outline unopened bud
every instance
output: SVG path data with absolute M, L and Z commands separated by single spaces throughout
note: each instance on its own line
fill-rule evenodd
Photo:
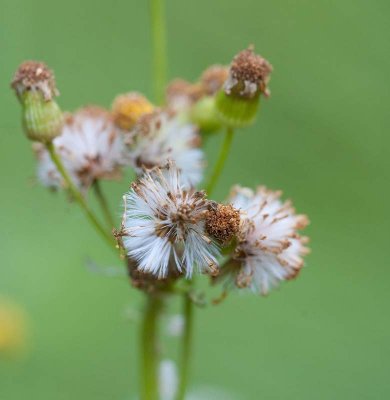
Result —
M 33 61 L 26 61 L 20 65 L 11 83 L 11 85 L 22 105 L 22 121 L 27 137 L 32 140 L 42 142 L 50 142 L 61 133 L 63 122 L 63 116 L 61 110 L 53 98 L 59 94 L 55 84 L 55 80 L 53 74 L 44 63 Z
M 190 111 L 190 121 L 200 128 L 201 132 L 206 133 L 212 133 L 218 131 L 221 127 L 221 122 L 218 115 L 215 102 L 215 97 L 210 96 L 206 96 L 194 104 Z

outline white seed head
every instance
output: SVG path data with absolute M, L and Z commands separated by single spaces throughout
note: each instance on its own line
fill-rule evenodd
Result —
M 266 294 L 281 281 L 292 279 L 298 274 L 304 263 L 302 257 L 309 252 L 305 245 L 308 239 L 299 235 L 298 230 L 303 229 L 309 222 L 305 215 L 297 215 L 289 200 L 283 203 L 280 199 L 281 192 L 274 192 L 260 186 L 255 193 L 247 188 L 235 187 L 232 191 L 230 200 L 234 206 L 241 211 L 241 220 L 240 231 L 238 235 L 238 242 L 235 252 L 235 258 L 239 263 L 240 267 L 236 277 L 236 285 L 240 287 L 249 287 L 253 290 L 262 294 Z
M 121 167 L 127 162 L 126 154 L 127 150 L 122 136 L 113 123 L 109 113 L 98 107 L 91 106 L 79 110 L 67 117 L 60 136 L 56 137 L 53 142 L 56 151 L 60 156 L 65 167 L 77 185 L 81 188 L 88 188 L 95 179 L 112 179 L 119 176 Z M 60 175 L 47 152 L 43 146 L 36 146 L 38 159 L 38 178 L 46 186 L 59 189 L 63 184 Z
M 188 186 L 194 186 L 202 180 L 204 165 L 204 158 L 202 150 L 199 148 L 200 142 L 200 137 L 195 126 L 182 121 L 174 114 L 164 111 L 158 111 L 141 117 L 138 123 L 126 139 L 130 152 L 130 157 L 132 165 L 139 175 L 143 173 L 143 168 L 149 168 L 165 166 L 168 160 L 173 160 L 180 172 L 182 183 Z
M 135 261 L 140 271 L 150 273 L 161 279 L 167 277 L 171 273 L 182 273 L 189 277 L 196 271 L 203 272 L 211 272 L 216 270 L 219 251 L 217 246 L 207 234 L 205 228 L 205 220 L 208 208 L 208 202 L 203 192 L 187 189 L 183 183 L 181 174 L 173 163 L 169 162 L 167 166 L 161 169 L 157 168 L 148 171 L 134 184 L 125 198 L 125 211 L 122 229 L 122 241 L 129 258 Z

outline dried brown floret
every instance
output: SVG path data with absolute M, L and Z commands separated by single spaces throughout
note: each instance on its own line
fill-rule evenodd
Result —
M 26 61 L 21 64 L 16 72 L 12 81 L 11 86 L 19 96 L 25 92 L 25 91 L 34 90 L 40 91 L 43 95 L 46 101 L 50 100 L 59 93 L 56 87 L 54 75 L 45 63 L 36 61 Z
M 206 217 L 206 229 L 208 233 L 222 243 L 226 244 L 234 238 L 237 233 L 239 229 L 240 223 L 240 212 L 231 205 L 227 205 L 212 203 Z
M 266 59 L 259 55 L 255 54 L 253 46 L 250 46 L 249 48 L 238 53 L 234 58 L 231 64 L 229 77 L 225 85 L 225 91 L 228 95 L 232 93 L 247 97 L 252 97 L 260 93 L 262 93 L 268 97 L 269 93 L 267 86 L 272 70 L 272 66 Z

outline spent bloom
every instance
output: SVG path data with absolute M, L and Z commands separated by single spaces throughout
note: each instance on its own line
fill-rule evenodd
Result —
M 113 123 L 112 118 L 106 110 L 96 106 L 87 106 L 67 116 L 60 136 L 56 137 L 53 142 L 56 151 L 60 156 L 65 167 L 79 188 L 87 188 L 97 179 L 111 179 L 119 176 L 121 168 L 126 162 L 126 148 L 123 137 Z M 56 189 L 64 185 L 59 173 L 45 148 L 39 144 L 35 147 L 38 160 L 38 179 L 46 186 Z
M 268 84 L 272 70 L 272 66 L 266 59 L 259 55 L 255 54 L 252 45 L 248 48 L 238 53 L 234 58 L 231 64 L 228 77 L 224 85 L 224 90 L 227 95 L 234 95 L 242 97 L 252 98 L 261 93 L 268 97 L 270 93 L 267 84 Z
M 191 277 L 194 271 L 205 272 L 214 272 L 217 267 L 217 259 L 219 255 L 218 247 L 208 235 L 205 229 L 205 220 L 208 210 L 209 203 L 204 193 L 185 186 L 180 172 L 174 164 L 170 162 L 163 168 L 155 168 L 146 172 L 137 182 L 133 183 L 130 191 L 125 197 L 125 212 L 123 218 L 121 233 L 123 245 L 129 258 L 135 261 L 140 271 L 162 278 L 178 272 Z
M 126 139 L 129 149 L 129 155 L 131 163 L 134 168 L 139 175 L 143 173 L 143 168 L 150 168 L 164 166 L 168 160 L 173 160 L 181 174 L 181 183 L 187 186 L 194 186 L 200 182 L 203 176 L 204 162 L 203 152 L 199 147 L 201 139 L 195 126 L 184 122 L 178 118 L 177 114 L 164 110 L 157 110 L 154 112 L 141 117 L 133 130 L 127 135 Z
M 238 53 L 234 58 L 230 66 L 227 78 L 222 89 L 218 93 L 216 97 L 216 105 L 219 117 L 223 122 L 233 128 L 244 127 L 251 124 L 255 119 L 259 108 L 260 96 L 262 93 L 267 98 L 270 94 L 268 84 L 272 70 L 272 66 L 266 59 L 259 55 L 254 53 L 254 49 L 251 45 L 249 48 Z
M 234 258 L 235 262 L 235 282 L 238 287 L 250 287 L 253 291 L 266 294 L 281 281 L 294 278 L 303 266 L 304 262 L 302 257 L 309 252 L 305 245 L 309 239 L 299 235 L 298 230 L 305 228 L 308 223 L 306 215 L 297 215 L 290 201 L 283 202 L 280 200 L 281 192 L 274 192 L 260 186 L 255 192 L 250 189 L 236 186 L 232 191 L 230 200 L 235 207 L 241 211 L 241 221 Z
M 36 61 L 25 61 L 18 68 L 10 85 L 14 90 L 22 106 L 22 122 L 27 137 L 31 140 L 47 143 L 60 134 L 63 122 L 63 116 L 61 111 L 54 99 L 59 93 L 56 87 L 54 75 L 50 69 L 44 63 Z

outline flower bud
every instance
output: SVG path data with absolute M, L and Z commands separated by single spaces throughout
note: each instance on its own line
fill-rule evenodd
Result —
M 112 107 L 112 112 L 115 124 L 120 128 L 127 131 L 132 129 L 135 125 L 141 116 L 152 112 L 154 109 L 153 105 L 142 95 L 136 92 L 132 92 L 117 96 L 114 101 Z
M 54 101 L 54 97 L 60 95 L 55 85 L 55 80 L 53 74 L 44 63 L 33 61 L 26 61 L 19 66 L 11 83 L 11 87 L 15 90 L 17 96 L 22 105 L 22 121 L 27 137 L 32 140 L 42 142 L 50 142 L 61 133 L 63 122 L 63 116 L 58 104 Z
M 210 96 L 206 96 L 194 104 L 190 111 L 190 121 L 194 124 L 200 128 L 201 132 L 206 133 L 212 133 L 218 131 L 221 127 L 221 122 L 218 115 L 216 108 L 215 101 L 215 97 Z
M 255 54 L 252 46 L 247 49 L 242 51 L 235 56 L 230 67 L 228 77 L 224 84 L 223 88 L 216 96 L 216 103 L 220 118 L 223 123 L 233 128 L 246 126 L 250 124 L 254 121 L 259 105 L 259 100 L 261 93 L 268 97 L 270 93 L 267 87 L 272 69 L 271 64 L 259 55 Z

